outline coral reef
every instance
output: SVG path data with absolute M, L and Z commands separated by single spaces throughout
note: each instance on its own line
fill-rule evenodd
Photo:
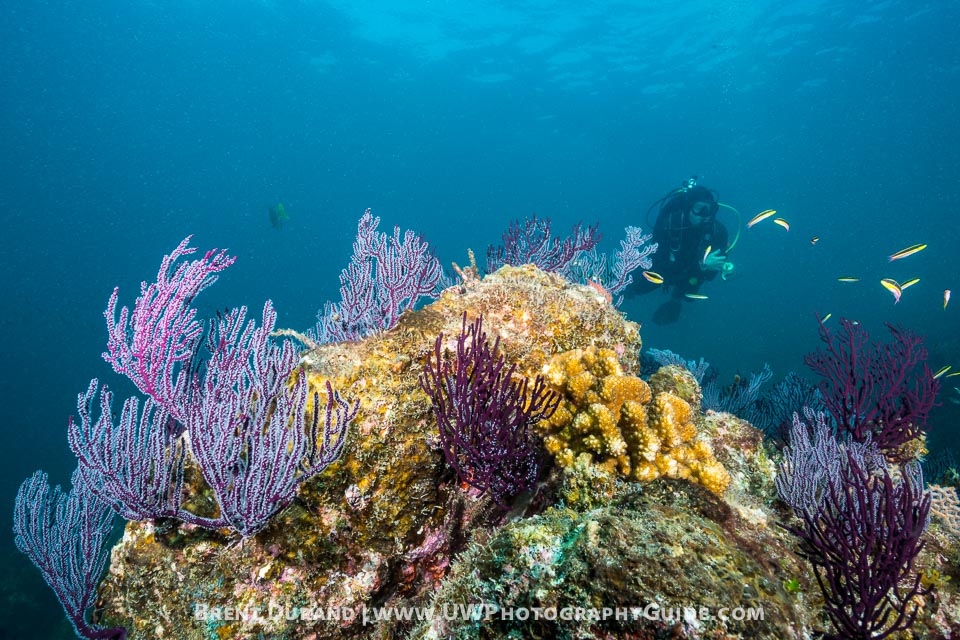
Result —
M 446 573 L 451 554 L 461 548 L 469 531 L 505 517 L 490 499 L 462 493 L 456 478 L 445 467 L 429 399 L 418 381 L 439 333 L 449 337 L 443 349 L 453 351 L 465 310 L 472 319 L 482 314 L 489 333 L 500 338 L 500 349 L 519 374 L 533 379 L 553 353 L 597 344 L 615 349 L 624 367 L 635 367 L 640 347 L 638 325 L 626 321 L 591 288 L 568 283 L 560 277 L 528 267 L 506 267 L 480 281 L 447 290 L 436 302 L 417 312 L 404 314 L 394 328 L 363 341 L 322 345 L 302 356 L 311 391 L 324 392 L 328 381 L 361 403 L 341 458 L 301 487 L 298 499 L 256 535 L 238 546 L 224 536 L 172 521 L 129 522 L 122 542 L 114 550 L 109 572 L 101 585 L 102 618 L 127 626 L 133 638 L 245 638 L 259 635 L 297 637 L 339 637 L 345 627 L 362 628 L 361 621 L 331 625 L 324 621 L 260 619 L 210 621 L 193 619 L 198 604 L 268 610 L 271 601 L 289 607 L 306 605 L 358 612 L 365 606 L 404 606 L 432 589 Z
M 793 516 L 775 501 L 775 466 L 758 430 L 729 414 L 700 412 L 697 382 L 679 367 L 665 367 L 647 383 L 636 377 L 641 341 L 637 324 L 628 321 L 596 291 L 525 264 L 461 283 L 421 310 L 403 313 L 395 327 L 357 342 L 322 345 L 301 355 L 310 390 L 325 394 L 327 382 L 360 404 L 340 459 L 302 485 L 293 503 L 247 540 L 171 520 L 129 522 L 99 588 L 95 623 L 126 626 L 131 640 L 162 638 L 206 640 L 365 638 L 807 638 L 827 626 L 822 598 L 789 533 L 773 524 Z M 552 424 L 546 432 L 549 447 L 575 453 L 548 467 L 537 489 L 517 498 L 512 512 L 498 508 L 491 496 L 461 483 L 444 460 L 431 403 L 419 384 L 439 334 L 445 359 L 454 354 L 465 311 L 470 322 L 482 315 L 484 327 L 518 377 L 553 376 L 570 424 Z M 935 638 L 937 630 L 960 630 L 956 574 L 941 559 L 956 556 L 956 539 L 939 531 L 917 560 L 937 586 L 923 598 L 916 628 Z M 185 470 L 190 501 L 213 504 L 190 463 Z M 627 611 L 622 618 L 591 619 L 587 613 L 606 609 Z M 491 616 L 459 615 L 475 606 Z M 555 612 L 557 619 L 534 618 L 536 611 Z M 583 433 L 566 428 L 579 418 Z
M 804 638 L 798 622 L 806 619 L 802 599 L 789 595 L 783 585 L 785 569 L 777 564 L 764 564 L 737 531 L 747 526 L 714 494 L 688 482 L 661 478 L 650 483 L 636 484 L 607 505 L 584 512 L 557 508 L 478 537 L 464 554 L 433 600 L 434 610 L 450 609 L 455 604 L 520 607 L 540 614 L 525 620 L 509 619 L 492 612 L 486 619 L 466 620 L 435 619 L 415 630 L 413 638 L 667 638 Z M 577 609 L 621 609 L 622 617 L 577 618 Z M 734 613 L 763 609 L 762 620 L 733 620 Z M 768 535 L 761 542 L 781 547 L 782 543 Z

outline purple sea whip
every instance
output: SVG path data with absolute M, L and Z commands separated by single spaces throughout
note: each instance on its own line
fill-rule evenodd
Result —
M 188 236 L 168 255 L 163 258 L 155 283 L 148 284 L 144 281 L 132 312 L 123 306 L 118 319 L 116 313 L 119 288 L 114 289 L 104 313 L 108 329 L 107 351 L 102 356 L 119 373 L 130 379 L 144 395 L 148 396 L 178 421 L 184 421 L 185 396 L 190 383 L 189 365 L 201 338 L 203 326 L 196 318 L 196 310 L 190 306 L 197 295 L 216 281 L 219 273 L 234 263 L 236 258 L 216 249 L 208 251 L 202 259 L 182 262 L 171 272 L 178 260 L 195 252 L 189 245 L 192 236 Z
M 868 432 L 863 443 L 846 436 L 843 443 L 832 434 L 824 413 L 804 408 L 809 428 L 795 412 L 790 437 L 776 480 L 778 495 L 791 506 L 801 523 L 783 526 L 800 540 L 800 555 L 810 562 L 824 598 L 824 608 L 839 634 L 827 638 L 880 639 L 912 626 L 917 614 L 915 597 L 926 592 L 920 585 L 920 575 L 913 573 L 914 562 L 923 547 L 922 535 L 928 520 L 931 498 L 924 488 L 921 469 L 917 462 L 907 463 L 895 474 Z
M 221 513 L 221 520 L 246 537 L 258 532 L 273 515 L 292 501 L 300 484 L 322 471 L 341 456 L 346 438 L 346 430 L 358 411 L 358 402 L 351 405 L 342 399 L 327 381 L 326 420 L 320 433 L 320 394 L 313 394 L 313 420 L 306 422 L 308 384 L 305 370 L 296 370 L 300 359 L 289 340 L 279 348 L 268 341 L 277 316 L 268 300 L 260 328 L 252 321 L 244 325 L 245 308 L 241 307 L 220 320 L 218 328 L 209 334 L 208 347 L 212 354 L 202 381 L 194 379 L 186 413 L 186 428 L 190 436 L 191 450 L 207 482 L 214 491 Z
M 114 427 L 108 390 L 101 393 L 101 418 L 94 423 L 91 408 L 96 379 L 78 402 L 80 423 L 70 422 L 70 444 L 94 490 L 124 516 L 131 519 L 173 518 L 208 528 L 231 527 L 246 538 L 260 530 L 272 515 L 291 502 L 299 485 L 340 457 L 348 428 L 358 409 L 346 402 L 328 384 L 326 422 L 319 431 L 319 394 L 314 394 L 314 420 L 304 428 L 309 386 L 304 372 L 296 372 L 300 360 L 291 340 L 275 345 L 270 339 L 277 316 L 270 301 L 265 302 L 261 325 L 246 320 L 246 306 L 228 311 L 211 322 L 205 341 L 191 301 L 235 259 L 213 249 L 198 260 L 182 263 L 170 274 L 178 258 L 194 253 L 187 238 L 162 262 L 156 283 L 143 285 L 132 314 L 125 306 L 116 321 L 117 289 L 111 296 L 106 313 L 109 333 L 108 350 L 103 357 L 150 396 L 138 421 L 136 399 L 126 401 L 119 425 Z M 221 509 L 217 517 L 203 517 L 182 508 L 184 432 L 189 436 L 189 448 Z M 197 357 L 201 347 L 209 353 L 206 359 Z
M 435 342 L 434 353 L 421 378 L 421 386 L 431 399 L 439 430 L 441 447 L 446 461 L 456 472 L 458 479 L 484 492 L 488 491 L 495 502 L 503 508 L 515 496 L 534 487 L 539 477 L 540 455 L 529 426 L 552 415 L 559 403 L 559 395 L 548 389 L 543 377 L 538 376 L 531 387 L 528 378 L 514 379 L 516 364 L 508 368 L 499 349 L 499 338 L 490 346 L 482 327 L 482 316 L 468 326 L 465 312 L 461 332 L 457 339 L 456 358 L 453 363 L 444 361 L 442 351 L 444 335 L 440 334 Z
M 903 457 L 897 451 L 901 446 L 925 434 L 929 412 L 935 406 L 940 384 L 926 364 L 927 353 L 921 336 L 887 324 L 892 340 L 887 344 L 870 343 L 868 333 L 862 326 L 847 319 L 840 319 L 840 330 L 835 337 L 819 320 L 819 333 L 825 348 L 809 354 L 804 359 L 806 364 L 823 379 L 819 385 L 824 404 L 841 434 L 847 433 L 856 441 L 863 442 L 870 432 L 875 443 L 893 460 Z
M 921 536 L 927 523 L 931 497 L 924 489 L 918 466 L 905 470 L 897 482 L 886 468 L 879 474 L 864 468 L 853 453 L 848 452 L 836 483 L 826 482 L 822 505 L 808 507 L 801 512 L 802 525 L 786 527 L 800 539 L 800 554 L 810 562 L 825 601 L 825 610 L 839 633 L 832 638 L 880 639 L 912 626 L 918 612 L 916 597 L 928 591 L 920 585 L 920 574 L 913 572 L 914 562 L 924 545 Z

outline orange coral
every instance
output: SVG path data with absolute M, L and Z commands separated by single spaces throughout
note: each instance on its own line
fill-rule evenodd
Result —
M 588 347 L 555 355 L 544 369 L 545 376 L 562 395 L 561 405 L 551 419 L 539 423 L 538 428 L 545 436 L 546 448 L 564 469 L 573 469 L 577 460 L 585 454 L 591 462 L 619 475 L 633 480 L 646 481 L 662 476 L 690 479 L 721 495 L 731 480 L 726 471 L 716 460 L 708 444 L 697 439 L 694 412 L 688 403 L 674 393 L 662 392 L 654 396 L 646 382 L 624 372 L 613 350 Z

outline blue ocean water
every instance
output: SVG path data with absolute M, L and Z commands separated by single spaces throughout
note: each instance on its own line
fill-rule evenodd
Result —
M 194 1 L 40 2 L 7 1 L 0 5 L 0 212 L 3 216 L 2 267 L 0 501 L 11 507 L 19 482 L 39 467 L 63 484 L 75 465 L 64 437 L 67 420 L 91 376 L 110 382 L 124 395 L 134 391 L 99 358 L 106 338 L 102 312 L 113 286 L 132 305 L 142 280 L 153 280 L 160 258 L 189 233 L 199 248 L 226 247 L 239 259 L 198 302 L 205 312 L 245 303 L 256 311 L 271 297 L 279 313 L 278 325 L 307 330 L 325 300 L 338 298 L 338 274 L 348 261 L 357 220 L 369 206 L 386 227 L 412 228 L 430 242 L 445 265 L 497 241 L 509 222 L 536 213 L 564 232 L 577 222 L 599 223 L 605 250 L 614 250 L 626 225 L 642 225 L 649 206 L 694 173 L 747 219 L 771 207 L 791 223 L 789 232 L 767 221 L 743 232 L 731 256 L 740 275 L 704 286 L 709 299 L 686 304 L 679 322 L 662 328 L 649 322 L 658 294 L 627 301 L 622 309 L 641 324 L 644 344 L 707 359 L 728 377 L 770 364 L 777 376 L 803 369 L 802 356 L 818 345 L 814 313 L 855 318 L 881 338 L 887 321 L 927 334 L 931 366 L 960 365 L 959 300 L 942 310 L 944 289 L 960 290 L 957 249 L 960 244 L 960 137 L 955 106 L 960 96 L 959 4 L 950 2 L 542 2 L 301 1 L 206 3 Z M 53 595 L 13 546 L 8 517 L 0 532 L 0 558 L 8 578 L 0 589 L 0 637 L 70 637 Z M 930 431 L 934 448 L 956 445 L 959 392 L 947 383 Z M 920 279 L 896 305 L 878 281 Z M 271 227 L 267 209 L 282 201 L 291 218 L 279 231 Z M 928 249 L 890 264 L 887 255 L 919 242 Z M 861 277 L 856 285 L 837 282 L 846 275 Z M 737 219 L 722 213 L 732 232 Z

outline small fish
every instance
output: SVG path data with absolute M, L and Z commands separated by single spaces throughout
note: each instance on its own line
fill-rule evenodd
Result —
M 789 223 L 785 220 L 781 218 L 777 218 L 773 220 L 775 224 L 777 224 L 782 227 L 787 231 L 791 230 L 790 229 Z
M 648 271 L 643 271 L 642 274 L 643 277 L 650 282 L 656 284 L 662 284 L 664 280 L 662 276 L 656 272 Z
M 950 378 L 958 376 L 960 376 L 960 371 L 957 371 L 946 375 L 946 378 Z
M 943 309 L 945 310 L 950 300 L 951 294 L 951 290 L 947 289 L 948 290 L 944 290 L 943 299 Z
M 702 294 L 688 293 L 685 296 L 685 297 L 692 300 L 704 300 L 708 299 L 708 296 Z
M 817 236 L 813 236 L 812 238 L 811 236 L 810 243 L 812 245 L 816 245 L 819 240 L 819 237 Z
M 907 257 L 925 249 L 928 244 L 916 244 L 890 255 L 888 259 L 890 262 Z
M 711 252 L 712 248 L 712 246 L 708 245 L 704 253 L 702 260 L 703 263 L 705 263 L 707 258 Z
M 847 283 L 855 283 L 860 281 L 860 279 L 856 277 L 848 276 L 843 276 L 836 279 L 840 282 Z
M 747 228 L 750 228 L 756 224 L 776 214 L 776 210 L 765 210 L 753 217 L 747 224 Z
M 886 289 L 894 296 L 895 300 L 895 304 L 899 302 L 902 293 L 902 289 L 898 282 L 892 279 L 886 278 L 880 281 L 882 286 Z
M 612 293 L 601 284 L 592 280 L 587 279 L 587 285 L 594 289 L 607 303 L 612 303 Z
M 901 290 L 905 290 L 909 287 L 919 282 L 920 280 L 919 278 L 915 278 L 905 282 L 900 285 L 901 286 Z
M 275 206 L 270 208 L 268 212 L 271 225 L 278 230 L 282 228 L 284 222 L 288 221 L 290 219 L 288 214 L 286 212 L 283 203 L 279 203 Z
M 832 316 L 832 313 L 828 313 L 822 318 L 821 322 L 823 323 L 827 322 Z
M 933 376 L 934 379 L 940 378 L 945 374 L 952 368 L 951 365 L 946 365 L 937 371 Z

